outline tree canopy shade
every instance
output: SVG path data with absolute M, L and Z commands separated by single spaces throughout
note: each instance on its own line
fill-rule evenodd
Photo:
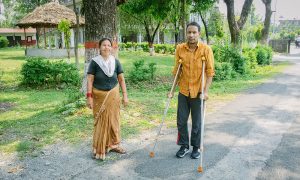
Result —
M 234 0 L 224 0 L 225 3 L 227 7 L 227 16 L 229 28 L 231 36 L 231 43 L 236 47 L 240 48 L 241 46 L 242 40 L 241 35 L 241 31 L 243 28 L 251 9 L 251 6 L 253 2 L 253 0 L 245 0 L 245 2 L 244 2 L 241 14 L 238 20 L 236 21 L 237 18 L 236 18 L 234 10 Z

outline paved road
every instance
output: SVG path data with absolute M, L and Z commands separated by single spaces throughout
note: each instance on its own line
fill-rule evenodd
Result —
M 190 159 L 188 155 L 182 159 L 178 159 L 174 156 L 179 147 L 175 143 L 177 130 L 164 130 L 157 147 L 154 158 L 149 158 L 149 152 L 152 146 L 149 140 L 141 142 L 132 142 L 126 144 L 131 153 L 122 157 L 118 160 L 103 164 L 89 158 L 90 147 L 85 144 L 78 147 L 63 147 L 58 144 L 45 150 L 43 156 L 27 160 L 23 164 L 18 173 L 8 174 L 0 168 L 0 175 L 6 179 L 214 179 L 230 180 L 239 179 L 300 179 L 300 57 L 276 57 L 275 60 L 287 59 L 294 64 L 281 74 L 263 84 L 244 93 L 212 114 L 208 114 L 206 120 L 204 167 L 204 173 L 200 174 L 196 171 L 199 161 Z M 16 165 L 20 162 L 16 161 L 10 164 Z M 112 155 L 111 159 L 117 158 Z

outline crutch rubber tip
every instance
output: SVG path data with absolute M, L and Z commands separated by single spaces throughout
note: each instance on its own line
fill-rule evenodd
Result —
M 198 168 L 198 172 L 201 173 L 203 172 L 203 169 L 200 165 Z
M 154 156 L 154 152 L 150 152 L 150 157 L 153 158 Z

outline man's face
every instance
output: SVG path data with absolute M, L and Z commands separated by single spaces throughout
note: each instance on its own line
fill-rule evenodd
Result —
M 187 31 L 187 39 L 189 44 L 193 44 L 198 42 L 199 36 L 200 35 L 197 26 L 190 25 L 192 26 L 188 26 Z

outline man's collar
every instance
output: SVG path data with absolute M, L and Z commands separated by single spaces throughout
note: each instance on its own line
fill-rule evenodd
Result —
M 187 49 L 189 49 L 188 42 L 186 42 L 185 44 L 184 42 L 184 47 Z M 199 41 L 197 44 L 197 48 L 200 48 L 201 44 Z

